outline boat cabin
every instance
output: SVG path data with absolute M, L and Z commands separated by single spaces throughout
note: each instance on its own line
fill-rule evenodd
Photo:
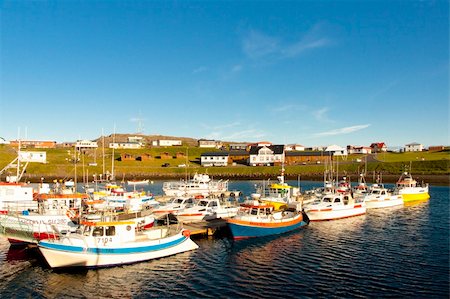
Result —
M 129 221 L 125 222 L 83 222 L 81 229 L 81 234 L 86 237 L 94 238 L 97 243 L 105 245 L 107 244 L 116 245 L 122 242 L 134 241 L 136 233 L 136 223 Z

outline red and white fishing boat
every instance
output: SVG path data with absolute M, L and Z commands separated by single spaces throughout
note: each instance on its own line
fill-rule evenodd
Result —
M 394 194 L 382 185 L 375 184 L 370 187 L 370 193 L 363 198 L 367 208 L 383 208 L 403 205 L 404 204 L 402 196 L 398 194 Z
M 308 216 L 311 221 L 315 221 L 330 220 L 338 219 L 362 215 L 366 213 L 366 206 L 363 200 L 353 198 L 350 193 L 340 193 L 336 192 L 331 194 L 324 195 L 319 202 L 315 202 L 305 206 L 304 210 Z

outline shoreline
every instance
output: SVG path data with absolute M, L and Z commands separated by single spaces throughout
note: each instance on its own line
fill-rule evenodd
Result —
M 162 174 L 150 173 L 146 175 L 141 174 L 137 175 L 128 174 L 120 178 L 117 176 L 115 181 L 125 181 L 135 179 L 146 179 L 159 181 L 164 180 L 174 180 L 185 179 L 185 175 L 176 173 L 170 174 L 166 173 Z M 419 182 L 423 182 L 433 186 L 450 186 L 450 175 L 446 174 L 413 174 L 411 176 Z M 215 174 L 210 176 L 215 179 L 242 180 L 268 180 L 266 179 L 276 180 L 276 176 L 272 176 L 270 175 L 257 173 L 253 175 L 230 174 L 226 175 Z M 323 182 L 323 174 L 310 174 L 286 174 L 284 179 L 289 180 L 314 181 Z M 382 181 L 385 183 L 396 183 L 400 176 L 399 174 L 382 174 Z M 27 175 L 24 179 L 25 181 L 33 183 L 40 183 L 42 175 Z M 45 178 L 44 182 L 49 183 L 64 178 L 51 176 L 44 176 Z M 347 174 L 347 176 L 352 183 L 357 182 L 358 175 L 354 174 Z M 366 183 L 374 183 L 373 176 L 366 176 Z M 79 183 L 83 182 L 82 176 L 77 176 L 77 182 Z

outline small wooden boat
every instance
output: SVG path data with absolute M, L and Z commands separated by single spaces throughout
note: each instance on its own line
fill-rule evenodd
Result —
M 50 267 L 54 268 L 69 267 L 101 267 L 114 266 L 139 262 L 168 256 L 191 250 L 197 249 L 199 246 L 190 239 L 190 232 L 186 229 L 167 226 L 155 227 L 149 230 L 138 230 L 135 222 L 131 221 L 117 222 L 85 222 L 79 232 L 66 235 L 58 239 L 49 239 L 39 242 L 38 247 Z
M 245 204 L 241 206 L 241 209 L 237 215 L 227 220 L 227 223 L 232 233 L 233 239 L 241 239 L 266 236 L 280 234 L 294 230 L 307 225 L 309 222 L 308 216 L 303 212 L 298 211 L 294 209 L 280 210 L 275 210 L 273 205 L 269 205 L 264 203 L 259 204 L 256 200 L 253 204 Z

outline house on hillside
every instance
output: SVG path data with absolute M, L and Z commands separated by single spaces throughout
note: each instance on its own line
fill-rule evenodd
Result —
M 285 151 L 305 151 L 305 147 L 303 145 L 297 144 L 289 144 L 285 146 Z
M 372 153 L 372 149 L 371 147 L 363 146 L 357 146 L 349 145 L 348 144 L 347 149 L 348 154 L 368 154 Z
M 331 154 L 334 156 L 346 156 L 348 155 L 347 150 L 346 148 L 341 147 L 337 145 L 330 145 L 324 150 L 327 152 L 333 153 Z
M 28 140 L 12 140 L 11 142 L 10 140 L 10 145 L 14 147 L 18 147 L 20 143 L 21 148 L 55 148 L 56 146 L 56 141 L 48 141 Z
M 120 161 L 134 161 L 135 159 L 133 155 L 126 153 L 122 153 L 120 156 Z
M 412 142 L 414 143 L 406 144 L 404 150 L 406 152 L 418 152 L 423 151 L 424 146 L 423 145 L 416 142 Z
M 332 160 L 332 153 L 328 152 L 320 151 L 291 151 L 285 153 L 285 164 L 288 165 L 311 164 L 321 164 Z
M 160 159 L 172 159 L 172 155 L 167 152 L 164 152 L 160 154 Z
M 220 152 L 208 152 L 202 153 L 200 158 L 201 162 L 201 165 L 205 167 L 214 166 L 227 166 L 228 164 L 228 160 L 229 156 L 228 152 L 222 151 Z
M 229 145 L 229 150 L 232 151 L 242 151 L 240 150 L 246 151 L 248 147 L 248 144 L 244 143 L 233 143 Z
M 180 140 L 165 140 L 161 139 L 159 140 L 155 140 L 152 142 L 152 146 L 161 146 L 159 147 L 168 146 L 180 146 L 182 145 L 182 141 Z
M 206 139 L 199 139 L 198 142 L 198 147 L 203 148 L 218 148 L 216 149 L 222 148 L 223 144 L 221 141 L 212 140 Z
M 387 147 L 385 143 L 383 142 L 381 142 L 371 143 L 370 148 L 372 149 L 372 153 L 376 153 L 385 152 L 387 151 Z
M 143 161 L 154 160 L 154 158 L 151 154 L 147 153 L 144 153 L 142 154 L 138 157 L 135 159 L 139 161 Z
M 272 145 L 268 146 L 251 146 L 249 153 L 249 159 L 248 164 L 252 166 L 264 166 L 279 165 L 283 163 L 285 158 L 284 153 L 284 145 Z

